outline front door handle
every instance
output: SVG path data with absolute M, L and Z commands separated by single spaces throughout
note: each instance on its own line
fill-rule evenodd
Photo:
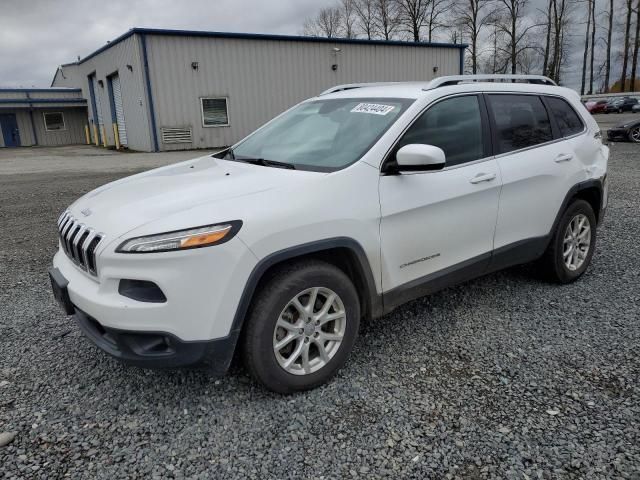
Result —
M 470 179 L 469 182 L 473 184 L 477 184 L 483 182 L 488 182 L 493 180 L 497 177 L 495 173 L 479 173 L 479 174 Z
M 564 162 L 572 160 L 573 156 L 572 154 L 560 154 L 555 158 L 555 162 L 558 163 Z

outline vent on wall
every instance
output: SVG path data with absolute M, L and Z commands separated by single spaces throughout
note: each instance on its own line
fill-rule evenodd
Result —
M 166 144 L 187 143 L 192 143 L 192 131 L 190 127 L 162 127 L 161 130 L 162 142 Z

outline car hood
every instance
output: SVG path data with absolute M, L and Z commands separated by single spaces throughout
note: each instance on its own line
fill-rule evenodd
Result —
M 71 214 L 81 222 L 110 236 L 123 234 L 154 220 L 206 204 L 212 204 L 211 222 L 230 220 L 223 217 L 225 212 L 216 212 L 215 202 L 253 195 L 294 183 L 298 184 L 326 174 L 321 173 L 260 166 L 251 164 L 217 159 L 208 156 L 152 170 L 118 180 L 98 188 L 86 194 L 69 207 Z

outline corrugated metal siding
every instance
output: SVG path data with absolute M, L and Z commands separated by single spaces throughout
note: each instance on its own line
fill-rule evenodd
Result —
M 232 144 L 274 116 L 300 101 L 336 84 L 359 82 L 429 80 L 434 77 L 433 68 L 438 67 L 438 75 L 459 74 L 460 49 L 385 45 L 364 45 L 265 40 L 231 39 L 150 35 L 146 38 L 158 133 L 164 127 L 192 127 L 193 142 L 189 144 L 160 144 L 160 149 L 208 148 Z M 202 127 L 200 97 L 228 97 L 230 127 Z M 198 62 L 198 71 L 191 67 L 192 62 Z M 331 69 L 333 63 L 339 64 L 336 72 Z M 334 46 L 341 49 L 337 54 L 332 51 Z
M 148 103 L 146 97 L 141 56 L 141 49 L 138 35 L 134 35 L 80 64 L 62 67 L 62 75 L 59 71 L 54 78 L 53 86 L 72 86 L 82 88 L 83 97 L 89 101 L 89 118 L 93 119 L 93 114 L 88 87 L 88 75 L 95 72 L 98 81 L 102 80 L 104 87 L 97 87 L 96 94 L 100 100 L 108 145 L 115 145 L 114 133 L 111 123 L 112 115 L 106 77 L 118 72 L 121 84 L 122 101 L 124 116 L 127 120 L 127 140 L 129 148 L 136 150 L 148 151 L 152 150 L 151 133 L 149 127 Z M 132 71 L 128 70 L 127 65 L 131 65 Z M 63 73 L 66 78 L 62 80 Z
M 35 140 L 33 136 L 33 131 L 29 114 L 29 111 L 25 109 L 26 110 L 16 110 L 15 113 L 19 131 L 21 146 L 31 146 L 35 144 Z
M 77 144 L 81 144 L 85 143 L 85 137 L 84 128 L 86 124 L 87 114 L 86 108 L 71 108 L 69 109 L 38 109 L 33 112 L 34 123 L 39 144 L 42 146 L 51 146 Z M 46 131 L 44 120 L 44 112 L 62 112 L 64 116 L 65 126 L 65 130 L 59 131 Z
M 11 113 L 15 114 L 19 132 L 21 146 L 27 147 L 36 145 L 36 138 L 34 138 L 34 126 L 36 134 L 38 146 L 53 146 L 85 143 L 85 137 L 84 128 L 87 118 L 86 107 L 81 107 L 71 108 L 67 107 L 57 108 L 56 107 L 43 109 L 37 108 L 32 111 L 33 125 L 32 124 L 29 109 L 25 108 L 12 110 L 6 109 L 0 110 L 4 113 Z M 65 123 L 65 130 L 59 131 L 45 131 L 43 112 L 63 112 Z M 0 148 L 5 146 L 0 129 Z

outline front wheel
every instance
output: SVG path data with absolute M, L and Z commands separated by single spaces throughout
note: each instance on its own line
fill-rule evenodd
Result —
M 356 339 L 359 327 L 360 309 L 357 291 L 349 278 L 343 271 L 328 263 L 319 261 L 304 261 L 281 269 L 263 285 L 252 302 L 243 341 L 243 352 L 244 362 L 251 375 L 268 389 L 280 393 L 290 393 L 310 389 L 327 382 L 345 363 Z
M 640 126 L 636 126 L 630 130 L 628 136 L 630 141 L 636 143 L 640 143 Z
M 586 270 L 592 258 L 596 242 L 596 219 L 591 205 L 586 201 L 579 199 L 570 204 L 560 220 L 552 239 L 542 260 L 545 272 L 551 280 L 561 283 L 570 283 L 579 278 Z

